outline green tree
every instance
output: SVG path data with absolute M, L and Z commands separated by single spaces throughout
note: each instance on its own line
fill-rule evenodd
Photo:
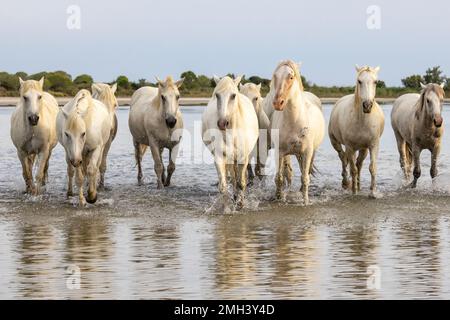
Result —
M 386 83 L 382 80 L 378 80 L 377 84 L 377 88 L 386 88 Z
M 191 89 L 198 88 L 197 78 L 196 74 L 192 71 L 185 71 L 187 72 L 183 72 L 180 77 L 183 78 L 184 78 L 183 87 L 185 89 Z
M 211 87 L 212 82 L 211 79 L 204 75 L 199 75 L 197 78 L 197 83 L 200 88 L 211 88 L 212 86 Z
M 427 83 L 435 83 L 440 84 L 446 81 L 446 77 L 443 75 L 443 71 L 441 69 L 440 71 L 440 66 L 436 66 L 426 70 L 426 72 L 423 78 L 426 84 Z
M 423 79 L 421 75 L 412 75 L 402 79 L 401 80 L 401 81 L 405 88 L 418 89 L 420 89 L 421 86 L 420 83 L 425 81 Z
M 91 75 L 83 74 L 76 77 L 73 82 L 77 87 L 79 89 L 89 89 L 92 85 L 94 81 Z
M 62 92 L 68 94 L 74 94 L 75 89 L 74 89 L 71 76 L 67 73 L 63 71 L 54 71 L 56 72 L 51 72 L 46 74 L 45 79 L 45 83 L 44 88 L 46 87 L 48 90 L 58 92 Z
M 15 91 L 19 89 L 19 81 L 17 76 L 9 74 L 10 73 L 4 72 L 0 72 L 0 86 L 4 88 L 8 91 Z
M 131 85 L 129 80 L 126 76 L 122 75 L 116 79 L 116 82 L 119 88 L 126 89 L 130 89 Z
M 22 78 L 24 81 L 28 76 L 28 74 L 24 72 L 17 72 L 15 75 L 18 77 Z

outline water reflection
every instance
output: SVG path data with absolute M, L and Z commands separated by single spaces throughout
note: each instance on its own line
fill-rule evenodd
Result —
M 111 190 L 101 194 L 101 202 L 81 211 L 64 198 L 65 173 L 63 151 L 58 146 L 51 163 L 50 182 L 45 196 L 35 199 L 20 194 L 23 186 L 20 175 L 20 165 L 9 140 L 0 140 L 0 268 L 0 298 L 149 298 L 153 299 L 274 298 L 292 299 L 303 298 L 450 298 L 450 224 L 448 170 L 450 144 L 444 144 L 440 167 L 442 173 L 433 184 L 425 174 L 417 191 L 401 190 L 398 181 L 398 158 L 394 141 L 389 127 L 383 137 L 379 168 L 380 188 L 385 196 L 375 201 L 368 201 L 365 191 L 357 198 L 340 190 L 339 161 L 326 141 L 317 158 L 321 174 L 313 180 L 313 206 L 304 207 L 296 203 L 274 203 L 268 200 L 273 190 L 271 181 L 260 189 L 252 190 L 254 205 L 238 214 L 204 213 L 216 199 L 214 166 L 194 165 L 178 165 L 173 187 L 163 191 L 155 190 L 152 163 L 149 156 L 143 160 L 147 184 L 141 187 L 137 186 L 131 142 L 126 123 L 127 110 L 119 110 L 119 133 L 112 150 L 107 181 Z M 67 267 L 77 265 L 81 272 L 81 288 L 75 291 L 67 287 Z M 381 272 L 380 289 L 367 287 L 368 269 L 375 265 Z M 0 137 L 8 137 L 9 111 L 0 109 Z M 186 114 L 186 125 L 192 129 L 194 120 L 200 118 L 201 108 L 192 108 Z M 367 192 L 368 176 L 366 168 L 363 183 Z M 428 160 L 425 155 L 424 173 Z M 325 113 L 328 118 L 330 108 Z

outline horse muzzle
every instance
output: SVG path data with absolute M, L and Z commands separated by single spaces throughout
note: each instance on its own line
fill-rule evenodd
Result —
M 274 98 L 273 105 L 274 109 L 278 111 L 283 111 L 285 104 L 285 100 L 281 98 L 276 98 L 275 100 Z
M 373 105 L 373 102 L 371 101 L 364 101 L 363 104 L 363 112 L 366 113 L 370 113 L 372 109 Z
M 442 116 L 439 116 L 435 117 L 434 121 L 434 125 L 438 128 L 440 128 L 441 127 L 443 123 L 443 119 Z
M 28 120 L 31 126 L 35 126 L 37 125 L 39 120 L 39 116 L 35 114 L 30 116 L 29 115 Z
M 229 122 L 227 119 L 219 119 L 217 123 L 218 128 L 223 131 L 226 130 L 230 123 Z
M 170 116 L 165 119 L 167 127 L 172 129 L 173 128 L 174 128 L 177 122 L 177 119 L 175 117 L 171 116 Z

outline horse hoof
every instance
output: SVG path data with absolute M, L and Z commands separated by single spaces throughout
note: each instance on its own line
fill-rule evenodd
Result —
M 66 194 L 67 198 L 73 197 L 73 192 L 72 191 L 68 191 Z

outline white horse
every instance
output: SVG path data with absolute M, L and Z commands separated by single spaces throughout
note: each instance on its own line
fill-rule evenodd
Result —
M 355 195 L 360 189 L 360 176 L 362 164 L 370 151 L 370 163 L 369 170 L 371 174 L 371 184 L 369 197 L 375 198 L 376 188 L 376 178 L 377 166 L 376 162 L 378 156 L 380 139 L 384 129 L 384 115 L 382 110 L 375 100 L 378 73 L 380 68 L 379 67 L 373 68 L 367 66 L 361 67 L 356 66 L 357 78 L 355 93 L 344 97 L 338 100 L 332 111 L 329 124 L 329 134 L 332 145 L 337 152 L 342 163 L 342 185 L 344 189 L 349 188 L 349 183 L 347 175 L 347 167 L 349 164 L 352 178 L 352 190 Z M 356 160 L 356 152 L 358 152 L 358 156 Z M 345 145 L 345 150 L 341 147 Z
M 135 149 L 135 157 L 138 168 L 138 181 L 141 185 L 143 176 L 141 162 L 148 145 L 150 148 L 154 162 L 154 168 L 157 178 L 157 188 L 160 189 L 170 185 L 172 175 L 175 170 L 175 162 L 177 151 L 177 147 L 182 137 L 183 123 L 182 115 L 179 109 L 179 99 L 180 97 L 179 88 L 182 84 L 184 79 L 174 82 L 172 77 L 168 76 L 165 81 L 158 80 L 158 88 L 148 87 L 143 87 L 139 89 L 133 94 L 131 104 L 129 118 L 129 127 L 133 137 L 133 141 Z M 162 160 L 162 153 L 164 148 L 169 149 L 169 164 L 167 168 L 167 178 Z
M 262 102 L 262 108 L 264 112 L 270 121 L 272 120 L 272 116 L 274 112 L 273 101 L 275 97 L 276 93 L 275 81 L 274 78 L 275 74 L 273 74 L 270 84 L 269 92 L 266 96 Z M 293 171 L 291 161 L 291 157 L 285 157 L 284 162 L 284 174 L 285 184 L 289 187 L 291 184 L 293 175 Z M 321 100 L 317 96 L 312 93 L 307 91 L 303 91 L 303 97 L 311 103 L 317 106 L 322 110 L 322 104 Z M 261 166 L 264 167 L 267 156 L 268 150 L 273 146 L 270 140 L 270 136 L 268 133 L 267 140 L 268 144 L 264 154 L 260 155 L 260 157 L 265 160 L 261 160 Z
M 409 179 L 411 171 L 411 166 L 414 165 L 414 179 L 411 185 L 412 189 L 416 187 L 417 181 L 421 174 L 420 159 L 420 154 L 423 149 L 428 149 L 431 153 L 431 165 L 430 174 L 433 179 L 437 176 L 437 159 L 440 153 L 442 137 L 444 132 L 442 113 L 444 95 L 445 93 L 443 89 L 444 85 L 431 84 L 423 85 L 421 94 L 405 94 L 398 98 L 394 103 L 391 114 L 391 120 L 393 129 L 396 137 L 398 149 L 400 156 L 400 164 L 406 179 Z
M 92 97 L 98 100 L 104 104 L 108 109 L 110 115 L 111 123 L 111 128 L 110 137 L 108 142 L 105 146 L 104 151 L 102 157 L 102 162 L 100 166 L 100 177 L 99 188 L 102 189 L 104 188 L 104 178 L 107 166 L 107 157 L 112 143 L 116 136 L 118 127 L 118 122 L 117 118 L 116 111 L 118 104 L 115 94 L 117 88 L 117 84 L 110 85 L 102 83 L 94 83 L 92 86 Z
M 249 157 L 256 144 L 259 132 L 258 127 L 258 119 L 251 102 L 247 97 L 239 93 L 238 87 L 241 77 L 234 79 L 234 80 L 227 76 L 221 79 L 215 77 L 216 87 L 210 100 L 202 116 L 202 135 L 203 141 L 214 157 L 219 180 L 219 192 L 226 195 L 227 189 L 227 176 L 231 177 L 233 184 L 238 209 L 242 208 L 244 199 L 244 195 L 246 188 L 246 169 L 249 161 Z
M 288 60 L 280 63 L 275 70 L 272 79 L 274 89 L 272 102 L 275 111 L 272 116 L 271 123 L 271 137 L 278 131 L 278 142 L 272 141 L 278 149 L 278 167 L 275 181 L 276 185 L 276 194 L 277 198 L 282 198 L 282 191 L 284 180 L 286 176 L 284 171 L 288 169 L 285 163 L 290 161 L 290 155 L 295 155 L 299 163 L 302 175 L 301 182 L 301 190 L 305 204 L 309 203 L 309 194 L 310 175 L 314 170 L 313 162 L 315 153 L 322 142 L 324 136 L 325 126 L 325 122 L 320 103 L 314 99 L 310 99 L 310 95 L 305 94 L 297 64 L 292 61 Z
M 254 174 L 258 177 L 261 178 L 264 176 L 263 170 L 267 154 L 267 150 L 262 150 L 267 148 L 267 134 L 270 127 L 270 121 L 263 109 L 262 104 L 264 100 L 261 95 L 261 84 L 246 83 L 245 85 L 240 84 L 239 87 L 240 93 L 248 97 L 252 103 L 258 118 L 259 132 L 259 138 L 256 146 L 256 150 L 252 150 L 254 155 L 256 153 L 255 173 L 253 173 L 252 167 L 250 162 L 248 166 L 248 170 L 249 180 L 253 179 Z
M 111 130 L 111 118 L 107 108 L 104 104 L 97 100 L 92 98 L 91 93 L 86 90 L 80 90 L 78 94 L 61 109 L 57 117 L 56 123 L 58 139 L 64 148 L 66 153 L 68 181 L 67 197 L 73 196 L 73 178 L 75 170 L 76 172 L 76 181 L 79 193 L 79 202 L 82 207 L 86 204 L 86 200 L 90 203 L 95 203 L 97 199 L 97 178 L 105 147 L 109 142 Z M 89 184 L 87 198 L 84 197 L 83 190 L 83 185 L 86 174 Z
M 55 121 L 59 108 L 57 102 L 53 96 L 43 91 L 44 77 L 37 81 L 29 80 L 24 82 L 20 77 L 20 99 L 11 117 L 11 130 L 10 132 L 13 143 L 17 149 L 17 153 L 22 165 L 23 175 L 26 185 L 26 192 L 36 195 L 41 192 L 41 187 L 47 182 L 49 161 L 53 149 L 57 143 Z M 36 176 L 36 185 L 34 184 L 32 172 L 36 157 L 37 155 L 39 162 L 39 167 Z

